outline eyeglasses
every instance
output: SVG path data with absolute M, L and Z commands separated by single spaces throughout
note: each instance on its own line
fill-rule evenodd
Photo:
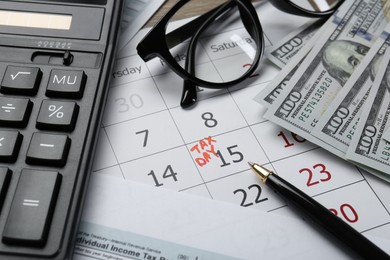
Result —
M 211 7 L 209 11 L 178 28 L 171 22 L 178 19 L 189 11 L 199 7 L 201 3 L 197 0 L 182 0 L 177 2 L 143 39 L 137 46 L 138 55 L 146 62 L 158 56 L 162 61 L 162 65 L 166 65 L 183 79 L 183 90 L 180 104 L 184 109 L 196 103 L 198 87 L 218 89 L 234 86 L 251 76 L 257 68 L 264 53 L 265 40 L 264 35 L 256 10 L 250 0 L 227 0 L 218 5 Z M 344 0 L 268 0 L 277 9 L 290 14 L 316 18 L 326 17 L 330 15 L 341 5 Z

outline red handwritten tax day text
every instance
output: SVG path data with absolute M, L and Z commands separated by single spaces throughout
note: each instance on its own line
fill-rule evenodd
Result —
M 211 156 L 213 155 L 218 158 L 219 157 L 216 151 L 215 152 L 215 147 L 213 143 L 216 143 L 216 140 L 212 139 L 212 137 L 207 137 L 202 140 L 201 140 L 191 148 L 191 152 L 196 153 L 196 156 L 195 160 L 197 164 L 201 167 L 205 165 L 210 161 L 212 157 Z

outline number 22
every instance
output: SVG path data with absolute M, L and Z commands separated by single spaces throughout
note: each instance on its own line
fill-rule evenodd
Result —
M 246 190 L 242 189 L 238 189 L 233 192 L 233 194 L 242 193 L 242 200 L 240 205 L 244 207 L 252 206 L 255 202 L 257 204 L 264 201 L 268 200 L 268 198 L 266 198 L 260 199 L 261 194 L 262 192 L 262 188 L 257 184 L 253 184 L 248 187 L 248 191 L 249 190 L 253 188 L 256 188 L 257 192 L 256 199 L 255 197 L 254 203 L 250 203 L 246 202 L 248 196 Z

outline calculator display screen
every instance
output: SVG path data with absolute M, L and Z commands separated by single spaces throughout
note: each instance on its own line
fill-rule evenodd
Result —
M 60 14 L 45 13 L 29 12 L 16 11 L 4 10 L 0 10 L 0 25 L 20 27 L 33 28 L 47 29 L 64 30 L 69 30 L 71 27 L 72 19 L 72 15 Z
M 104 6 L 98 5 L 89 5 L 85 4 L 81 5 L 71 4 L 64 3 L 68 1 L 62 0 L 63 4 L 51 4 L 43 3 L 48 1 L 8 1 L 0 0 L 0 35 L 8 35 L 5 37 L 12 37 L 12 35 L 18 35 L 22 37 L 29 36 L 37 37 L 46 39 L 49 37 L 56 37 L 66 39 L 81 39 L 98 41 L 100 39 L 106 10 Z M 81 0 L 84 2 L 87 0 Z

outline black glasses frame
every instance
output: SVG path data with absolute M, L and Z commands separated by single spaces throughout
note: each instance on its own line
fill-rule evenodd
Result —
M 191 81 L 197 85 L 204 87 L 218 89 L 232 86 L 237 84 L 252 74 L 256 68 L 264 51 L 258 51 L 255 56 L 252 66 L 240 78 L 227 82 L 216 83 L 203 80 L 196 77 L 178 64 L 171 55 L 169 49 L 186 40 L 200 34 L 200 32 L 207 28 L 216 18 L 229 12 L 233 7 L 237 6 L 240 12 L 241 18 L 244 22 L 244 24 L 257 46 L 264 48 L 263 31 L 255 9 L 249 0 L 232 0 L 208 12 L 189 23 L 166 35 L 166 28 L 170 20 L 175 13 L 190 0 L 182 0 L 175 4 L 172 8 L 143 39 L 137 46 L 138 55 L 146 62 L 153 58 L 158 57 L 165 61 L 168 66 L 182 78 Z
M 161 59 L 178 75 L 184 79 L 183 90 L 181 102 L 181 107 L 187 107 L 195 103 L 197 86 L 214 89 L 219 89 L 233 86 L 241 82 L 254 73 L 264 53 L 264 34 L 256 11 L 250 0 L 231 0 L 194 19 L 190 22 L 167 34 L 166 29 L 169 22 L 178 10 L 191 0 L 181 0 L 174 5 L 167 13 L 141 41 L 137 46 L 138 55 L 146 62 L 156 57 Z M 195 76 L 195 67 L 194 60 L 196 43 L 198 38 L 204 30 L 219 18 L 229 13 L 234 7 L 238 8 L 239 14 L 245 28 L 257 45 L 257 51 L 252 63 L 248 70 L 240 77 L 231 81 L 225 82 L 211 82 L 200 79 Z M 295 15 L 316 18 L 327 17 L 333 13 L 345 0 L 338 0 L 338 2 L 332 9 L 325 11 L 312 11 L 304 9 L 297 5 L 292 0 L 268 0 L 272 5 L 278 9 L 284 12 Z M 190 39 L 185 66 L 184 68 L 178 64 L 172 56 L 169 50 L 188 39 Z

